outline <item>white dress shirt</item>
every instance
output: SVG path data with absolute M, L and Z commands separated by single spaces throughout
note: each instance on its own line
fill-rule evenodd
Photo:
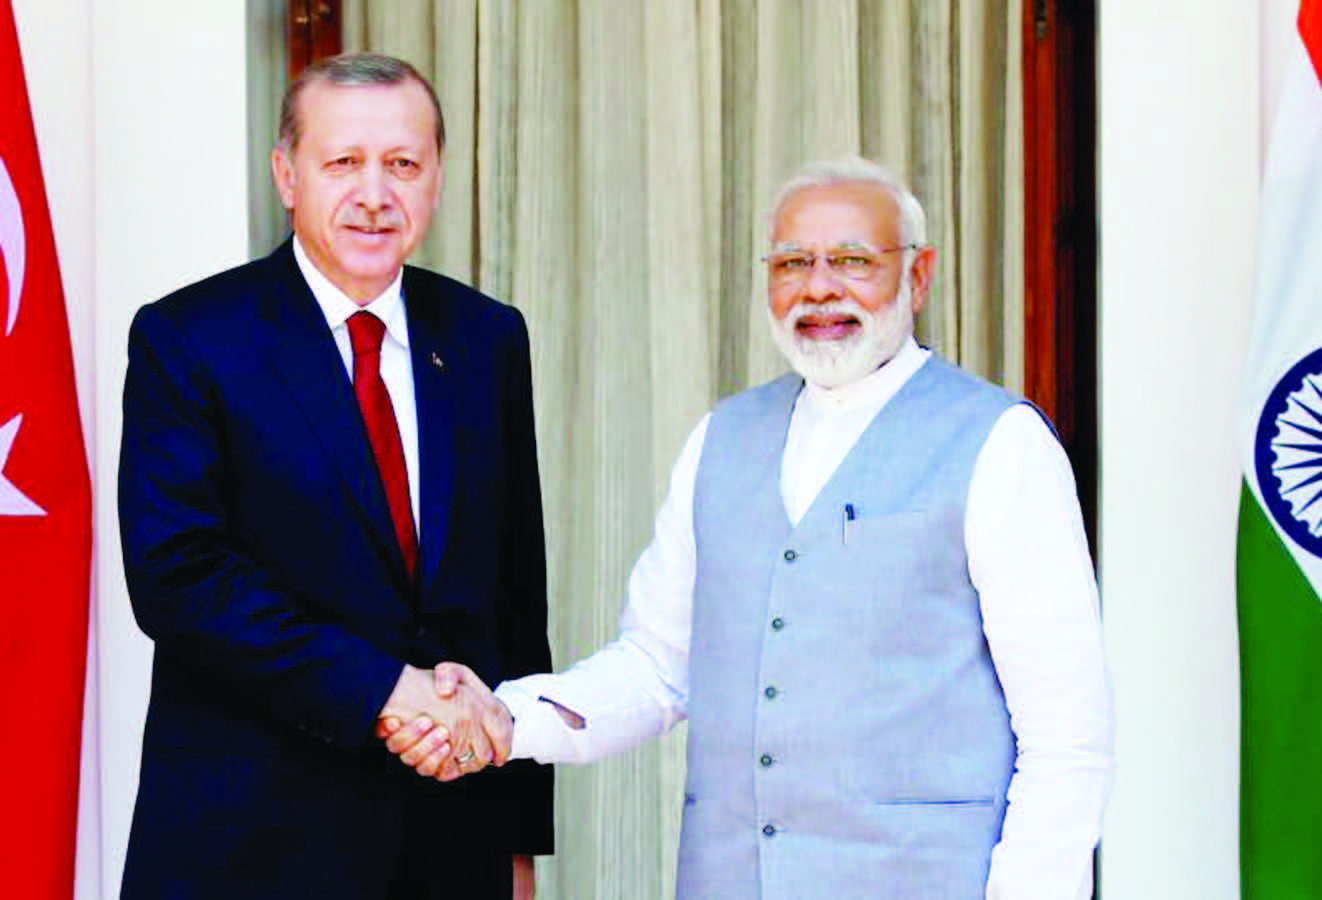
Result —
M 986 900 L 1084 900 L 1091 896 L 1092 858 L 1113 770 L 1113 716 L 1110 686 L 1103 659 L 1096 587 L 1069 463 L 1058 441 L 1033 408 L 1019 403 L 1001 415 L 976 459 L 969 490 L 964 531 L 971 580 L 979 595 L 984 631 L 1006 698 L 1018 751 L 1001 840 L 993 852 Z M 513 755 L 548 762 L 586 763 L 670 730 L 686 713 L 689 644 L 696 561 L 692 506 L 697 471 L 710 414 L 691 433 L 672 472 L 669 491 L 656 520 L 654 537 L 631 572 L 619 638 L 562 674 L 533 676 L 500 685 L 497 693 L 516 718 Z M 806 384 L 793 409 L 782 462 L 780 488 L 787 512 L 795 525 L 875 416 L 931 354 L 910 340 L 890 362 L 859 382 L 829 390 Z M 586 728 L 570 729 L 543 696 L 584 716 Z
M 353 352 L 347 322 L 350 316 L 364 310 L 376 316 L 385 324 L 386 330 L 381 349 L 380 373 L 391 400 L 402 444 L 414 521 L 419 541 L 421 537 L 419 474 L 418 423 L 405 305 L 402 300 L 402 269 L 384 292 L 364 306 L 359 306 L 329 280 L 311 261 L 296 236 L 293 241 L 295 258 L 302 274 L 327 321 L 351 382 L 353 375 Z

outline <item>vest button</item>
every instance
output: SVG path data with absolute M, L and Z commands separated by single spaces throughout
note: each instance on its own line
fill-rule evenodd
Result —
M 775 617 L 771 622 L 772 629 L 776 631 L 781 631 L 784 627 L 784 620 L 780 617 Z
M 762 829 L 762 833 L 767 837 L 771 837 L 775 835 L 777 830 L 774 824 L 765 824 Z
M 772 766 L 775 760 L 770 754 L 763 754 L 760 758 L 760 764 L 765 768 Z
M 765 688 L 764 693 L 767 699 L 773 699 L 777 696 L 778 692 L 777 688 L 773 686 L 769 686 Z
M 783 556 L 786 562 L 792 562 L 796 559 L 798 555 L 794 549 L 788 549 L 784 552 Z

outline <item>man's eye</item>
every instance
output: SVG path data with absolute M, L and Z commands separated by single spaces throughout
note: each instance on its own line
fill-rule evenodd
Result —
M 832 256 L 829 261 L 833 268 L 843 268 L 852 269 L 869 268 L 874 264 L 874 260 L 869 256 L 861 254 L 838 254 Z
M 402 172 L 413 172 L 419 170 L 420 166 L 415 160 L 403 158 L 399 158 L 391 161 L 392 167 Z
M 812 267 L 813 258 L 805 255 L 781 256 L 775 262 L 775 267 L 781 270 L 788 271 L 807 269 Z
M 331 159 L 326 165 L 326 168 L 332 170 L 345 170 L 353 167 L 355 163 L 354 158 L 347 156 Z

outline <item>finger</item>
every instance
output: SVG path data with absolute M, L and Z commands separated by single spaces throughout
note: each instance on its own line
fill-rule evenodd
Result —
M 448 742 L 443 742 L 414 768 L 417 773 L 425 777 L 433 777 L 449 757 L 452 749 Z
M 401 721 L 398 717 L 392 716 L 388 716 L 378 719 L 376 726 L 376 736 L 380 738 L 385 738 L 399 730 L 402 725 Z
M 385 742 L 388 750 L 397 755 L 401 754 L 415 745 L 433 726 L 431 720 L 423 715 L 414 719 L 386 738 Z
M 460 777 L 463 773 L 456 762 L 453 754 L 451 754 L 440 767 L 434 777 L 438 780 L 444 782 L 448 782 L 453 781 Z
M 491 762 L 495 755 L 493 747 L 486 735 L 481 729 L 475 729 L 469 746 L 474 758 L 466 763 L 461 763 L 461 767 L 467 772 L 479 771 Z
M 400 755 L 400 760 L 407 765 L 415 768 L 431 755 L 440 751 L 442 745 L 446 744 L 448 736 L 443 729 L 435 729 L 430 731 L 416 744 Z
M 413 747 L 436 726 L 432 720 L 424 715 L 415 718 L 386 739 L 386 746 L 392 753 L 401 754 Z

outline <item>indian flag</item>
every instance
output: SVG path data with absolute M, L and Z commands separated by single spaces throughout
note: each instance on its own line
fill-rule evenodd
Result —
M 1286 70 L 1263 182 L 1255 303 L 1240 427 L 1245 473 L 1240 507 L 1237 575 L 1242 701 L 1241 764 L 1241 881 L 1244 900 L 1299 900 L 1322 897 L 1322 0 L 1303 0 Z

